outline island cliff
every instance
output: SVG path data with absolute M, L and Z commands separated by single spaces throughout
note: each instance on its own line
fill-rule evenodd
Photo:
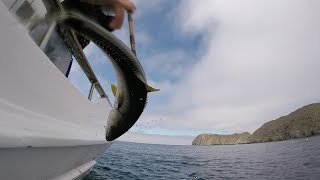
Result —
M 193 140 L 192 145 L 217 145 L 232 144 L 255 143 L 277 141 L 299 138 L 307 137 L 316 135 L 320 135 L 320 103 L 315 103 L 303 107 L 291 113 L 290 114 L 268 122 L 264 124 L 251 135 L 247 132 L 239 134 L 226 135 L 208 134 L 200 134 Z
M 249 142 L 252 143 L 264 142 L 277 141 L 292 139 L 298 138 L 307 137 L 320 134 L 320 102 L 315 104 L 311 104 L 303 107 L 293 112 L 286 116 L 281 117 L 275 120 L 270 121 L 264 124 L 252 134 L 249 138 Z
M 226 145 L 237 144 L 241 144 L 248 143 L 248 138 L 250 137 L 250 133 L 246 132 L 239 134 L 236 133 L 231 135 L 227 135 L 209 134 L 201 134 L 199 135 L 193 140 L 192 145 Z

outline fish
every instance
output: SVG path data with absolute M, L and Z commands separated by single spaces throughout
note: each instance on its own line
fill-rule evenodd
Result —
M 109 114 L 106 129 L 106 140 L 111 141 L 119 137 L 130 129 L 135 123 L 139 118 L 143 111 L 147 103 L 147 93 L 152 92 L 159 91 L 159 89 L 156 89 L 148 85 L 146 82 L 145 74 L 142 68 L 136 58 L 133 58 L 134 54 L 131 58 L 125 63 L 117 63 L 120 61 L 112 61 L 116 73 L 117 85 L 112 84 L 111 87 L 112 91 L 115 97 L 115 100 L 112 108 Z
M 120 40 L 104 28 L 82 15 L 74 12 L 68 12 L 60 15 L 59 24 L 74 29 L 75 32 L 95 43 L 109 58 L 113 67 L 115 70 L 117 85 L 112 85 L 111 88 L 115 96 L 115 100 L 107 118 L 107 123 L 105 129 L 105 139 L 108 141 L 113 141 L 125 133 L 134 125 L 141 115 L 145 108 L 147 103 L 147 95 L 149 92 L 160 91 L 148 85 L 145 73 L 139 61 L 132 51 Z

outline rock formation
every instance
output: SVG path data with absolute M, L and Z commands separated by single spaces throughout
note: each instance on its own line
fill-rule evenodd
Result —
M 239 144 L 248 143 L 248 138 L 250 135 L 251 134 L 247 132 L 243 132 L 245 133 L 228 135 L 209 134 L 201 134 L 199 135 L 193 140 L 192 145 L 224 145 Z
M 249 140 L 250 143 L 266 142 L 292 139 L 306 137 L 320 134 L 320 102 L 315 104 L 311 104 L 303 107 L 293 112 L 286 116 L 281 117 L 275 120 L 270 121 L 264 124 L 258 129 L 253 133 Z
M 201 134 L 196 137 L 192 143 L 192 145 L 221 145 L 232 144 L 255 143 L 286 140 L 290 139 L 301 138 L 316 135 L 320 135 L 320 103 L 315 103 L 303 107 L 293 112 L 286 116 L 281 117 L 275 120 L 270 121 L 264 124 L 251 135 L 247 132 L 239 134 L 226 135 L 210 134 Z

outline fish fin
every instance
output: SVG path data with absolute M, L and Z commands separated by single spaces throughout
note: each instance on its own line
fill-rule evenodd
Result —
M 145 85 L 147 92 L 153 92 L 158 91 L 161 89 L 156 89 L 152 87 L 147 84 L 145 84 Z
M 112 84 L 111 85 L 111 89 L 114 96 L 116 97 L 117 87 L 116 85 Z

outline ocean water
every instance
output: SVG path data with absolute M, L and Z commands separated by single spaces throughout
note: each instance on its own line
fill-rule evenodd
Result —
M 115 142 L 103 156 L 99 160 L 93 169 L 84 180 L 117 179 L 219 179 L 320 179 L 320 136 L 316 137 L 277 142 L 255 144 L 214 146 L 181 146 L 163 145 L 141 144 L 137 143 Z

